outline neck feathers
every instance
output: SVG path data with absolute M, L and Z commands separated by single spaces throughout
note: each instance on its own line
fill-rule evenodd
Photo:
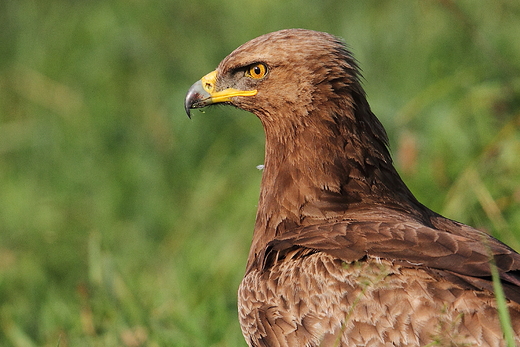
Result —
M 387 144 L 387 135 L 382 125 L 372 112 L 361 89 L 353 92 L 350 88 L 350 93 L 330 102 L 322 102 L 315 100 L 312 111 L 294 115 L 294 110 L 286 112 L 292 117 L 278 117 L 275 125 L 261 117 L 266 134 L 265 164 L 252 248 L 249 259 L 253 259 L 273 238 L 295 227 L 343 219 L 356 209 L 379 205 L 405 210 L 409 213 L 420 209 L 420 205 L 402 181 L 393 166 Z

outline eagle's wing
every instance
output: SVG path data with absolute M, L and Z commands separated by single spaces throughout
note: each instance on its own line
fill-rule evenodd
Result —
M 492 260 L 496 264 L 507 299 L 520 303 L 520 255 L 506 245 L 486 234 L 463 224 L 448 220 L 444 221 L 444 226 L 449 226 L 451 230 L 441 230 L 430 227 L 396 214 L 391 218 L 375 217 L 372 212 L 371 217 L 363 218 L 363 214 L 358 214 L 356 220 L 348 220 L 332 223 L 320 224 L 297 228 L 271 241 L 261 257 L 264 268 L 287 251 L 300 247 L 326 253 L 346 262 L 356 261 L 368 256 L 390 260 L 407 267 L 423 267 L 436 272 L 447 278 L 480 289 L 493 290 L 490 264 Z

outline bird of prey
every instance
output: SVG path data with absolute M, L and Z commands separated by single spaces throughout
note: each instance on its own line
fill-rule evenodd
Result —
M 238 291 L 239 318 L 243 335 L 250 346 L 505 346 L 504 338 L 499 319 L 491 274 L 491 263 L 496 264 L 504 292 L 516 342 L 520 344 L 520 254 L 486 233 L 439 215 L 418 202 L 397 173 L 389 152 L 387 135 L 381 123 L 371 111 L 360 81 L 360 71 L 352 55 L 341 40 L 330 34 L 301 29 L 287 29 L 261 36 L 242 45 L 225 58 L 214 71 L 206 75 L 189 89 L 185 102 L 186 111 L 219 103 L 231 105 L 253 113 L 261 120 L 265 133 L 265 160 L 256 222 L 245 274 Z

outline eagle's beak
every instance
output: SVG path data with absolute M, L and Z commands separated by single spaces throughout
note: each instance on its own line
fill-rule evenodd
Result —
M 193 84 L 188 91 L 185 100 L 185 108 L 187 115 L 191 118 L 190 110 L 196 108 L 201 108 L 212 104 L 226 102 L 230 102 L 232 97 L 241 96 L 251 96 L 256 95 L 257 90 L 240 90 L 232 88 L 228 88 L 221 91 L 216 91 L 216 86 L 217 72 L 216 70 L 206 75 L 200 80 Z

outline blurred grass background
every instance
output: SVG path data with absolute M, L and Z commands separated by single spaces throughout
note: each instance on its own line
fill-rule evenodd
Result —
M 520 5 L 516 0 L 456 1 L 353 1 L 337 0 L 239 1 L 165 0 L 154 2 L 139 1 L 5 0 L 0 2 L 0 346 L 245 346 L 237 320 L 236 291 L 243 273 L 255 216 L 261 173 L 254 167 L 263 162 L 263 130 L 254 116 L 231 108 L 212 108 L 188 120 L 183 109 L 184 95 L 190 85 L 213 68 L 237 46 L 258 35 L 283 28 L 298 27 L 326 31 L 345 38 L 363 67 L 369 101 L 389 132 L 396 164 L 406 182 L 423 203 L 451 218 L 482 228 L 520 250 Z

